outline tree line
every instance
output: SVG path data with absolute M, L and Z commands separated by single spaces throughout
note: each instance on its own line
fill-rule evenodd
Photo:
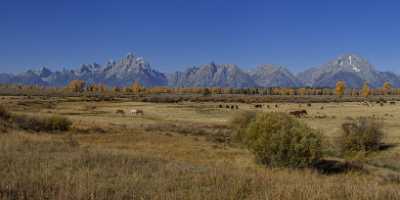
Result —
M 369 86 L 367 82 L 365 82 L 362 88 L 347 88 L 345 81 L 338 81 L 335 88 L 314 88 L 310 87 L 294 88 L 275 87 L 267 88 L 232 88 L 210 87 L 144 87 L 137 81 L 133 82 L 129 87 L 109 87 L 103 84 L 88 84 L 82 80 L 72 80 L 66 87 L 62 88 L 39 86 L 9 85 L 1 85 L 1 88 L 11 88 L 23 91 L 43 90 L 57 92 L 88 93 L 99 93 L 136 94 L 136 95 L 143 94 L 190 94 L 213 95 L 233 94 L 252 95 L 277 95 L 300 96 L 312 96 L 335 95 L 339 97 L 346 96 L 360 96 L 364 97 L 382 95 L 400 95 L 400 88 L 393 88 L 389 82 L 384 83 L 381 88 L 373 88 Z

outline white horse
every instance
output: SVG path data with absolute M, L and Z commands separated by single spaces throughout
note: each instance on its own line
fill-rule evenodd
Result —
M 140 115 L 138 114 L 143 115 L 144 115 L 144 111 L 142 110 L 136 109 L 132 109 L 131 111 L 130 109 L 130 114 L 133 115 Z

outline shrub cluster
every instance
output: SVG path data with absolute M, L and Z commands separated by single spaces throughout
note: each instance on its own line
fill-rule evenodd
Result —
M 261 163 L 268 166 L 288 167 L 299 168 L 308 167 L 320 161 L 322 154 L 322 139 L 320 133 L 312 129 L 303 123 L 291 117 L 284 113 L 259 113 L 252 121 L 251 119 L 241 136 L 242 140 L 255 155 L 257 160 Z M 246 121 L 249 118 L 245 117 Z M 244 121 L 243 124 L 247 124 Z
M 21 115 L 13 114 L 6 110 L 4 107 L 0 106 L 0 127 L 1 131 L 5 131 L 6 128 L 14 127 L 30 131 L 40 132 L 45 131 L 49 132 L 64 131 L 68 131 L 73 123 L 70 120 L 64 117 L 57 116 L 43 117 L 37 117 L 25 115 Z
M 71 121 L 64 117 L 55 116 L 45 117 L 35 117 L 23 115 L 15 115 L 13 118 L 13 122 L 20 128 L 25 130 L 38 132 L 42 132 L 46 131 L 50 132 L 63 131 L 68 131 L 73 123 Z
M 11 116 L 11 114 L 2 106 L 0 106 L 0 119 L 3 120 L 9 120 Z
M 8 131 L 6 130 L 10 127 L 10 123 L 9 121 L 11 117 L 11 114 L 2 106 L 0 106 L 0 133 L 4 133 Z
M 250 111 L 242 111 L 234 114 L 229 123 L 230 123 L 230 127 L 234 130 L 235 130 L 234 139 L 240 141 L 244 140 L 246 132 L 247 127 L 250 123 L 251 121 L 255 119 L 256 115 L 256 112 Z
M 382 124 L 381 121 L 375 118 L 365 117 L 359 117 L 361 118 L 353 119 L 351 118 L 346 122 L 342 125 L 342 135 L 338 138 L 338 143 L 342 154 L 346 154 L 360 152 L 365 152 L 377 150 L 379 149 L 383 138 Z

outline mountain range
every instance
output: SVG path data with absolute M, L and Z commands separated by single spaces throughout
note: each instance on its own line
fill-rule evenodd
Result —
M 381 87 L 385 82 L 389 82 L 395 87 L 400 87 L 400 76 L 390 72 L 385 72 L 379 71 L 365 59 L 358 55 L 354 54 L 346 54 L 338 57 L 318 67 L 311 68 L 296 75 L 292 73 L 286 68 L 282 66 L 269 64 L 260 65 L 251 70 L 245 71 L 233 64 L 217 64 L 213 62 L 203 65 L 190 67 L 183 71 L 167 74 L 158 71 L 152 68 L 149 63 L 139 56 L 129 53 L 127 56 L 117 61 L 110 61 L 103 65 L 95 63 L 91 64 L 83 64 L 79 68 L 72 70 L 64 69 L 60 71 L 52 71 L 45 67 L 35 70 L 31 70 L 18 74 L 10 74 L 0 73 L 0 84 L 12 84 L 35 85 L 61 87 L 66 85 L 72 80 L 83 80 L 88 84 L 105 84 L 109 86 L 126 86 L 130 85 L 136 80 L 146 87 L 159 86 L 182 87 L 229 87 L 236 88 L 259 87 L 334 87 L 337 81 L 342 80 L 346 82 L 347 87 L 360 88 L 366 81 L 372 87 Z

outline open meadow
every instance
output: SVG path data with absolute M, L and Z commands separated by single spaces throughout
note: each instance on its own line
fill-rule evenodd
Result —
M 135 102 L 123 98 L 106 101 L 91 101 L 78 97 L 46 97 L 2 96 L 0 100 L 1 105 L 12 113 L 36 117 L 57 115 L 65 117 L 72 121 L 72 127 L 68 132 L 52 133 L 44 131 L 37 132 L 7 127 L 1 130 L 0 139 L 0 199 L 400 199 L 400 102 L 391 102 L 381 103 L 371 102 L 367 105 L 360 102 L 305 103 L 263 103 L 183 102 L 165 103 Z M 257 163 L 252 153 L 234 140 L 230 122 L 232 117 L 245 111 L 264 112 L 281 112 L 288 113 L 297 110 L 306 110 L 307 114 L 298 119 L 322 133 L 324 146 L 324 162 L 318 167 L 305 169 L 273 168 L 266 167 Z M 349 118 L 356 118 L 364 116 L 375 117 L 383 121 L 384 144 L 383 148 L 358 158 L 347 159 L 338 155 L 335 141 L 340 133 L 342 124 Z M 131 110 L 141 110 L 143 114 L 130 114 Z

